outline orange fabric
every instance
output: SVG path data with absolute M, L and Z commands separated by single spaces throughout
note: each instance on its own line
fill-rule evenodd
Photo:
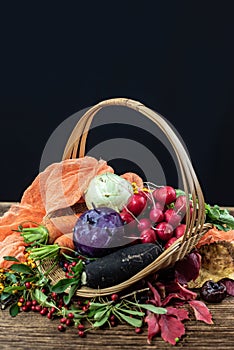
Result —
M 120 176 L 131 183 L 135 182 L 138 189 L 143 189 L 143 182 L 142 178 L 138 175 L 132 172 L 128 172 Z
M 26 190 L 23 195 L 20 203 L 12 206 L 9 211 L 4 214 L 0 219 L 0 242 L 2 242 L 2 249 L 0 252 L 0 268 L 6 263 L 2 259 L 4 255 L 14 255 L 19 254 L 20 260 L 23 261 L 23 257 L 21 253 L 24 249 L 21 236 L 12 233 L 12 229 L 17 229 L 21 222 L 28 220 L 40 223 L 46 215 L 56 210 L 71 206 L 78 202 L 81 198 L 90 181 L 95 176 L 107 172 L 114 172 L 112 168 L 103 160 L 97 160 L 91 157 L 86 157 L 82 158 L 65 160 L 59 163 L 53 163 L 37 176 L 33 182 Z M 7 254 L 3 248 L 6 244 L 10 244 L 11 250 Z M 12 237 L 7 239 L 8 235 Z
M 14 232 L 7 236 L 6 236 L 4 240 L 0 242 L 0 267 L 3 268 L 8 268 L 15 262 L 9 261 L 7 261 L 2 258 L 5 256 L 13 256 L 19 260 L 19 261 L 23 262 L 27 261 L 24 255 L 25 249 L 25 244 L 23 241 L 23 237 L 20 236 L 20 233 L 16 232 Z
M 225 241 L 234 243 L 234 230 L 230 230 L 226 232 L 224 231 L 219 230 L 216 228 L 212 228 L 201 238 L 197 245 L 197 248 L 200 248 L 202 245 L 209 244 L 220 241 Z

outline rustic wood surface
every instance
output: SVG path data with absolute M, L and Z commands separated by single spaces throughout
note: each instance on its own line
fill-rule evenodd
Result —
M 136 334 L 131 326 L 121 325 L 108 329 L 94 330 L 90 331 L 85 338 L 79 338 L 77 332 L 74 328 L 68 328 L 64 334 L 57 331 L 59 320 L 50 320 L 32 312 L 22 313 L 13 318 L 9 315 L 8 310 L 0 311 L 0 350 L 13 349 L 17 350 L 26 349 L 69 349 L 86 350 L 90 349 L 94 350 L 99 349 L 113 350 L 138 349 L 172 349 L 173 346 L 163 341 L 158 336 L 153 340 L 151 345 L 147 345 L 147 330 L 145 328 L 142 334 Z M 219 304 L 210 304 L 209 308 L 213 316 L 214 325 L 208 325 L 193 318 L 185 322 L 186 334 L 175 347 L 190 350 L 194 349 L 205 350 L 217 349 L 224 350 L 234 350 L 234 298 L 229 297 Z M 0 216 L 10 207 L 11 203 L 0 203 Z

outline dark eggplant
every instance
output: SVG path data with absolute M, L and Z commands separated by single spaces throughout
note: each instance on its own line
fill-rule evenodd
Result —
M 155 243 L 146 243 L 144 244 L 137 244 L 126 247 L 119 250 L 110 254 L 100 258 L 88 264 L 85 268 L 85 270 L 82 275 L 82 283 L 91 288 L 97 289 L 100 288 L 105 288 L 116 285 L 127 280 L 139 272 L 155 260 L 162 252 L 162 248 L 159 244 Z

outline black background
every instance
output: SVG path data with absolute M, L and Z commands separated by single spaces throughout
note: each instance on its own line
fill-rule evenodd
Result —
M 116 97 L 128 97 L 142 102 L 164 116 L 174 125 L 185 141 L 204 192 L 206 201 L 212 204 L 234 205 L 233 166 L 233 153 L 234 139 L 233 135 L 234 117 L 233 86 L 234 77 L 233 32 L 233 1 L 171 1 L 133 2 L 87 2 L 81 6 L 78 2 L 56 3 L 48 5 L 42 2 L 9 2 L 1 7 L 1 101 L 0 105 L 1 121 L 1 173 L 0 201 L 19 201 L 24 190 L 38 173 L 41 154 L 47 140 L 53 131 L 61 122 L 74 113 L 107 98 Z

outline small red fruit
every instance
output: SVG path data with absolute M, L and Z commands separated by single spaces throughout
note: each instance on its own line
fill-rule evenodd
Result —
M 155 231 L 151 228 L 149 229 L 143 230 L 140 235 L 141 243 L 155 243 L 156 239 L 156 235 Z
M 149 229 L 150 228 L 152 224 L 150 220 L 147 218 L 144 218 L 140 219 L 138 224 L 137 227 L 140 232 L 141 232 L 146 229 Z
M 172 237 L 173 233 L 173 229 L 172 225 L 171 225 L 166 222 L 162 222 L 158 224 L 155 229 L 157 233 L 157 235 L 161 240 L 166 241 L 167 241 Z
M 84 331 L 85 328 L 83 324 L 80 324 L 77 326 L 78 330 Z
M 186 226 L 185 224 L 180 224 L 175 230 L 175 236 L 177 239 L 183 236 L 185 232 Z
M 36 305 L 35 307 L 35 311 L 40 312 L 42 310 L 42 306 L 40 305 Z
M 67 318 L 66 317 L 63 317 L 60 319 L 60 323 L 65 324 L 66 324 Z
M 113 301 L 117 301 L 119 297 L 118 294 L 115 293 L 111 295 L 111 300 Z
M 164 215 L 162 211 L 162 210 L 159 209 L 155 207 L 155 208 L 152 209 L 149 214 L 150 220 L 151 220 L 155 223 L 162 222 L 164 219 Z
M 32 300 L 32 305 L 35 306 L 38 304 L 36 300 Z
M 66 322 L 66 326 L 72 326 L 74 323 L 73 319 L 67 319 Z
M 63 325 L 59 325 L 58 328 L 58 329 L 60 332 L 64 332 L 66 329 Z
M 43 308 L 40 312 L 41 315 L 43 316 L 47 315 L 48 311 L 48 309 L 47 308 Z
M 25 287 L 28 289 L 32 288 L 31 287 L 31 282 L 25 282 Z
M 85 338 L 85 332 L 81 330 L 79 330 L 78 333 L 79 337 L 83 338 L 84 336 Z
M 142 333 L 142 328 L 138 327 L 136 327 L 135 330 L 136 333 L 138 334 Z
M 72 313 L 68 313 L 67 318 L 72 319 L 74 318 L 74 314 Z
M 153 195 L 156 200 L 164 205 L 170 204 L 176 200 L 176 192 L 174 188 L 170 186 L 163 186 L 163 187 L 156 189 L 153 193 Z
M 173 237 L 171 238 L 167 241 L 165 245 L 165 249 L 169 248 L 177 239 L 176 237 Z
M 178 214 L 172 209 L 167 209 L 164 214 L 165 218 L 165 221 L 172 225 L 173 227 L 177 227 L 180 224 L 181 220 L 181 216 Z
M 53 317 L 53 313 L 49 312 L 48 311 L 47 317 L 48 319 L 52 319 Z
M 147 200 L 146 196 L 140 193 L 136 193 L 131 197 L 129 202 L 127 205 L 127 209 L 135 216 L 137 216 L 143 211 L 146 206 Z
M 31 311 L 30 310 L 30 308 L 25 305 L 21 307 L 21 310 L 25 312 Z
M 24 303 L 24 298 L 22 297 L 20 297 L 18 301 L 18 302 L 23 303 Z

